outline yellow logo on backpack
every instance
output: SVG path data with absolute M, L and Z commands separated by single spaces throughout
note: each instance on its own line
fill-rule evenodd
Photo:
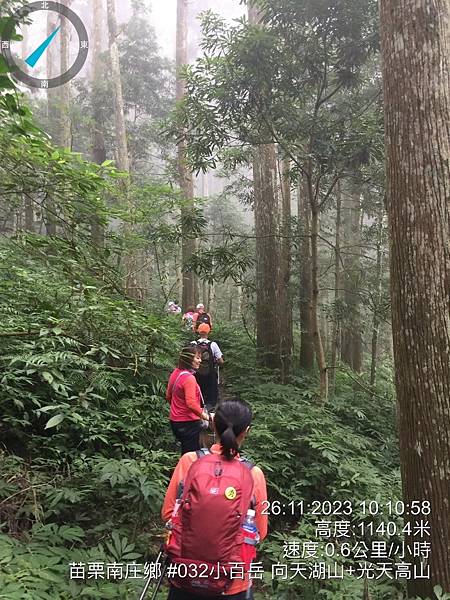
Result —
M 235 488 L 233 487 L 227 487 L 225 491 L 225 497 L 229 500 L 233 500 L 236 498 L 237 492 Z

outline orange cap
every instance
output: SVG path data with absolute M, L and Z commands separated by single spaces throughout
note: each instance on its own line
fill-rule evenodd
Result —
M 209 333 L 211 330 L 210 326 L 206 323 L 203 323 L 199 325 L 197 331 L 200 333 Z

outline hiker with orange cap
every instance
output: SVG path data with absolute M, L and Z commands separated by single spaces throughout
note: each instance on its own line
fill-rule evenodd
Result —
M 200 388 L 207 410 L 211 412 L 217 404 L 218 396 L 218 380 L 217 367 L 224 364 L 223 354 L 216 342 L 209 340 L 209 335 L 211 331 L 211 326 L 205 323 L 201 323 L 198 327 L 197 331 L 200 337 L 197 341 L 192 343 L 200 354 L 201 358 L 201 363 L 195 374 L 195 377 Z

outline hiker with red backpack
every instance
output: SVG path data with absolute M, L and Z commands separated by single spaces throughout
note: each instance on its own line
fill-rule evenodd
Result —
M 209 421 L 209 413 L 205 409 L 202 394 L 194 375 L 201 363 L 201 355 L 195 346 L 188 346 L 181 351 L 176 369 L 171 373 L 166 392 L 166 398 L 170 405 L 170 424 L 175 437 L 181 444 L 181 454 L 200 449 L 200 432 L 204 422 Z
M 252 414 L 248 404 L 237 399 L 231 399 L 222 403 L 218 408 L 213 420 L 215 432 L 220 439 L 220 444 L 214 444 L 211 449 L 184 454 L 179 461 L 172 476 L 164 501 L 161 514 L 170 532 L 165 550 L 172 563 L 177 565 L 177 575 L 169 581 L 171 585 L 168 600 L 196 600 L 206 597 L 215 600 L 225 597 L 229 600 L 252 599 L 251 584 L 248 573 L 250 563 L 256 556 L 255 544 L 266 537 L 268 518 L 262 512 L 267 496 L 265 479 L 262 470 L 239 456 L 239 450 L 250 429 Z M 248 528 L 248 522 L 254 522 L 253 527 Z
M 196 308 L 196 311 L 193 316 L 193 330 L 198 332 L 198 327 L 202 324 L 208 324 L 212 330 L 212 322 L 210 314 L 206 312 L 204 304 L 199 303 Z
M 201 354 L 201 363 L 195 374 L 195 377 L 200 388 L 207 410 L 212 411 L 216 406 L 218 399 L 218 380 L 217 367 L 224 364 L 223 354 L 216 342 L 209 340 L 209 336 L 211 329 L 208 324 L 202 322 L 199 326 L 197 331 L 200 337 L 197 341 L 191 342 Z

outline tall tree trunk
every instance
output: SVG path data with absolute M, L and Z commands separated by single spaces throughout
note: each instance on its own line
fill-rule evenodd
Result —
M 182 264 L 182 254 L 180 248 L 177 248 L 174 254 L 174 268 L 176 275 L 176 280 L 177 282 L 173 292 L 176 294 L 177 298 L 182 298 L 183 281 Z M 184 310 L 185 312 L 189 305 L 184 305 L 182 301 L 183 312 Z
M 357 186 L 350 194 L 350 199 L 346 204 L 345 231 L 346 235 L 345 275 L 344 279 L 345 283 L 344 297 L 346 308 L 346 322 L 342 330 L 342 361 L 352 369 L 359 373 L 362 369 L 362 339 L 360 309 L 359 284 L 361 273 L 360 258 L 359 258 L 361 235 L 360 225 L 362 212 L 361 207 L 360 190 Z
M 279 319 L 281 311 L 278 304 L 279 264 L 279 254 L 278 235 L 279 215 L 277 177 L 277 158 L 274 143 L 261 145 L 253 150 L 254 207 L 256 244 L 256 310 L 257 350 L 258 360 L 261 365 L 271 369 L 281 369 Z M 261 13 L 257 6 L 250 2 L 248 6 L 248 14 L 249 20 L 253 25 L 261 22 Z
M 55 44 L 50 44 L 45 54 L 46 56 L 46 70 L 48 79 L 53 79 L 56 75 L 57 71 L 56 67 L 57 63 L 56 48 Z M 47 119 L 54 121 L 56 116 L 58 88 L 47 88 Z M 55 13 L 51 11 L 47 11 L 47 21 L 46 25 L 47 29 L 47 36 L 50 36 L 58 26 L 57 18 Z
M 254 189 L 254 203 L 256 246 L 256 314 L 257 340 L 258 359 L 261 365 L 271 369 L 279 369 L 281 365 L 279 347 L 279 339 L 280 335 L 278 326 L 280 314 L 278 304 L 277 286 L 279 279 L 278 271 L 279 267 L 279 256 L 277 239 L 278 219 L 278 207 L 275 147 L 272 143 L 258 147 L 254 151 L 253 169 Z
M 301 333 L 300 359 L 299 363 L 301 368 L 308 371 L 312 371 L 314 364 L 314 348 L 311 317 L 312 285 L 311 256 L 310 229 L 310 206 L 308 200 L 305 182 L 300 181 L 298 187 L 298 217 L 299 259 L 300 279 L 299 283 L 300 289 L 300 300 L 299 305 Z
M 376 270 L 376 295 L 373 310 L 372 329 L 371 352 L 370 385 L 374 386 L 376 382 L 376 375 L 378 355 L 378 343 L 380 324 L 381 320 L 380 315 L 382 296 L 382 286 L 383 256 L 382 248 L 383 240 L 383 224 L 384 208 L 382 204 L 378 215 L 377 234 L 377 247 Z
M 186 166 L 186 143 L 182 140 L 177 147 L 179 182 L 183 204 L 181 212 L 182 216 L 182 261 L 184 266 L 195 252 L 195 239 L 193 239 L 186 222 L 194 206 L 194 188 L 192 175 Z M 176 46 L 176 66 L 177 70 L 176 89 L 176 99 L 179 103 L 183 99 L 185 92 L 185 84 L 180 71 L 182 67 L 188 63 L 187 46 L 188 0 L 177 0 L 177 23 Z M 194 273 L 185 271 L 183 267 L 182 290 L 182 302 L 184 308 L 196 303 L 196 285 Z
M 325 356 L 329 355 L 331 352 L 331 345 L 329 331 L 329 321 L 324 311 L 319 310 L 321 326 L 320 327 Z M 328 292 L 324 298 L 325 305 L 329 304 L 328 297 Z
M 59 110 L 60 132 L 60 145 L 64 148 L 72 149 L 72 137 L 71 124 L 70 107 L 71 101 L 70 86 L 70 82 L 60 87 L 59 91 L 60 95 Z M 62 18 L 61 29 L 60 65 L 61 73 L 65 73 L 69 68 L 70 26 L 69 22 L 66 18 Z M 72 0 L 61 0 L 61 4 L 69 7 Z
M 102 0 L 97 0 L 93 5 L 92 15 L 93 19 L 93 41 L 92 88 L 95 96 L 100 81 L 102 77 L 102 69 L 103 65 L 100 58 L 103 48 L 104 1 Z M 106 149 L 103 132 L 103 124 L 101 123 L 100 112 L 96 102 L 93 117 L 92 146 L 92 161 L 100 165 L 104 163 L 107 157 Z M 92 227 L 92 241 L 95 246 L 100 247 L 104 246 L 104 229 L 98 217 L 94 216 Z
M 320 377 L 320 398 L 323 403 L 328 399 L 328 377 L 326 361 L 322 338 L 320 329 L 319 308 L 319 273 L 318 250 L 319 222 L 319 208 L 316 201 L 312 199 L 314 193 L 309 179 L 308 184 L 308 190 L 311 206 L 311 260 L 312 282 L 311 309 L 311 316 L 313 337 L 315 354 Z
M 34 210 L 32 198 L 31 199 L 28 195 L 23 197 L 24 207 L 24 220 L 25 230 L 30 232 L 34 232 Z M 26 68 L 25 60 L 28 55 L 28 33 L 25 27 L 22 35 L 23 37 L 21 47 L 22 57 L 22 61 Z
M 248 18 L 249 22 L 253 24 L 257 24 L 260 20 L 261 18 L 261 14 L 260 10 L 257 5 L 252 2 L 252 0 L 249 0 L 248 5 Z
M 237 285 L 236 289 L 237 295 L 237 306 L 235 318 L 239 318 L 240 321 L 241 317 L 243 310 L 243 292 L 242 287 L 241 285 Z
M 209 283 L 208 288 L 208 297 L 207 301 L 209 309 L 210 314 L 214 314 L 215 310 L 215 284 L 213 283 Z
M 406 582 L 410 596 L 433 597 L 433 587 L 439 584 L 445 592 L 450 593 L 450 525 L 449 512 L 450 468 L 450 252 L 450 208 L 449 197 L 450 163 L 450 4 L 447 0 L 380 0 L 384 87 L 384 103 L 387 157 L 387 206 L 391 244 L 390 253 L 392 312 L 397 399 L 399 408 L 399 432 L 403 495 L 407 508 L 413 502 L 430 501 L 431 513 L 420 517 L 429 522 L 431 534 L 425 540 L 431 542 L 431 554 L 427 562 L 430 568 L 430 579 L 413 577 Z M 406 560 L 420 570 L 420 558 L 407 556 Z M 407 536 L 407 543 L 412 544 L 418 537 Z
M 208 291 L 208 285 L 206 280 L 202 280 L 202 300 L 201 300 L 203 304 L 207 303 Z M 207 305 L 208 307 L 209 309 L 209 305 Z
M 281 193 L 282 197 L 281 208 L 281 230 L 280 271 L 279 293 L 278 304 L 280 312 L 283 316 L 279 321 L 280 337 L 281 379 L 282 383 L 286 383 L 289 378 L 291 366 L 293 343 L 293 329 L 292 306 L 290 281 L 291 277 L 291 237 L 292 233 L 291 222 L 291 188 L 290 165 L 289 159 L 282 160 L 281 177 Z
M 340 334 L 340 312 L 339 308 L 341 271 L 341 255 L 340 251 L 341 223 L 341 215 L 342 195 L 341 182 L 338 182 L 336 190 L 336 225 L 335 238 L 334 261 L 334 314 L 332 330 L 331 343 L 330 387 L 334 395 L 335 385 L 336 370 L 339 358 Z
M 119 170 L 129 173 L 130 169 L 128 150 L 124 105 L 119 55 L 118 43 L 117 39 L 119 34 L 117 26 L 115 0 L 107 0 L 107 9 L 109 40 L 109 50 L 111 70 L 111 79 L 113 87 L 114 101 L 114 113 L 117 153 L 117 166 Z M 130 250 L 125 257 L 124 263 L 126 292 L 131 297 L 140 300 L 142 297 L 142 293 L 137 284 L 136 273 L 136 260 Z M 129 185 L 129 181 L 124 181 L 123 186 L 124 193 L 130 212 L 133 208 L 130 201 Z M 125 232 L 133 232 L 132 226 L 126 225 Z
M 117 26 L 115 0 L 107 0 L 108 29 L 109 33 L 109 47 L 111 71 L 111 80 L 113 85 L 114 103 L 114 112 L 117 150 L 117 165 L 119 169 L 125 172 L 130 172 L 125 118 L 123 94 L 119 56 L 118 42 L 117 39 L 119 34 Z
M 25 199 L 25 227 L 26 231 L 33 232 L 34 232 L 34 212 L 33 203 L 31 199 L 27 196 Z
M 50 193 L 47 193 L 43 203 L 43 212 L 42 217 L 45 224 L 47 236 L 55 236 L 57 232 L 56 225 L 57 219 L 55 202 Z M 58 102 L 58 90 L 54 88 L 47 88 L 47 118 L 49 122 L 53 122 L 57 121 Z M 51 79 L 56 76 L 56 69 L 57 59 L 54 45 L 51 43 L 46 52 L 47 70 L 47 78 Z M 47 12 L 47 36 L 51 35 L 58 26 L 55 13 Z M 55 138 L 55 142 L 59 144 L 59 139 Z

